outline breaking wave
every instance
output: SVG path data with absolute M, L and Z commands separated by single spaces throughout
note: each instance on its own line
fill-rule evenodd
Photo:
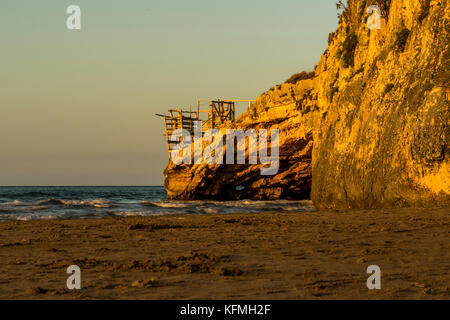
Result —
M 32 202 L 24 202 L 19 200 L 15 200 L 11 202 L 0 203 L 0 207 L 30 207 L 27 209 L 32 210 L 32 208 L 41 208 L 43 206 L 47 205 L 47 206 L 51 205 L 72 206 L 90 206 L 98 208 L 108 208 L 113 206 L 112 201 L 104 199 L 85 200 L 55 199 L 50 198 L 46 199 L 39 200 Z M 41 210 L 37 209 L 35 210 Z
M 166 215 L 195 214 L 215 214 L 244 213 L 306 211 L 314 211 L 315 209 L 311 201 L 290 201 L 286 200 L 270 201 L 253 201 L 249 200 L 231 201 L 167 201 L 165 190 L 161 187 L 0 187 L 0 220 L 64 219 L 72 219 L 117 216 L 143 216 Z

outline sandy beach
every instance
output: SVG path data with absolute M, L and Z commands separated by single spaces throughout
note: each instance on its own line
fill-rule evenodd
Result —
M 436 209 L 414 209 L 373 210 L 213 215 L 189 215 L 146 217 L 119 217 L 99 219 L 19 221 L 0 223 L 0 299 L 448 299 L 450 295 L 450 224 L 448 208 Z M 66 287 L 66 267 L 77 264 L 81 269 L 81 290 L 70 291 Z M 368 290 L 366 268 L 372 264 L 380 266 L 382 275 L 382 290 Z

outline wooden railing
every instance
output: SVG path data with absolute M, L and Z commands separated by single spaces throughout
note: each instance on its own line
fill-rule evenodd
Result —
M 165 126 L 165 133 L 169 155 L 176 145 L 180 143 L 181 138 L 174 140 L 171 139 L 172 134 L 176 129 L 187 129 L 191 136 L 191 140 L 194 136 L 194 124 L 197 120 L 202 122 L 202 133 L 210 129 L 218 128 L 229 121 L 234 122 L 235 120 L 235 102 L 249 102 L 249 108 L 254 100 L 215 100 L 209 101 L 209 110 L 200 110 L 202 100 L 197 101 L 197 111 L 188 111 L 180 108 L 168 110 L 168 115 L 155 114 L 164 118 Z M 202 119 L 201 115 L 207 113 L 207 119 Z

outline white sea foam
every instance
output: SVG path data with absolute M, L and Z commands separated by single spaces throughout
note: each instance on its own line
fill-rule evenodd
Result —
M 34 202 L 25 202 L 17 200 L 10 202 L 1 203 L 0 206 L 5 207 L 21 207 L 32 206 L 53 205 L 76 206 L 90 206 L 98 208 L 108 208 L 113 206 L 112 201 L 104 199 L 84 200 L 59 199 L 58 199 L 49 198 L 45 199 L 38 200 Z
M 61 200 L 61 204 L 68 206 L 91 206 L 97 208 L 107 208 L 112 207 L 111 201 L 104 199 L 96 199 L 92 200 Z
M 169 208 L 184 208 L 194 205 L 191 203 L 186 203 L 168 202 L 147 202 L 149 203 L 144 203 L 146 204 L 150 203 L 156 206 L 156 207 Z
M 158 211 L 155 212 L 143 211 L 119 211 L 115 212 L 111 212 L 110 214 L 116 216 L 126 216 L 124 217 L 131 216 L 152 216 L 169 215 L 180 214 L 181 212 Z
M 21 194 L 15 189 L 9 190 L 10 196 L 2 195 L 0 202 L 0 220 L 15 220 L 81 218 L 106 217 L 113 215 L 118 216 L 150 216 L 190 214 L 219 214 L 273 212 L 295 212 L 314 211 L 315 209 L 311 201 L 294 201 L 286 200 L 264 201 L 255 201 L 246 199 L 237 201 L 177 201 L 161 200 L 166 197 L 163 193 L 155 196 L 151 193 L 125 188 L 108 190 L 103 188 L 96 189 L 88 188 L 73 189 L 74 192 L 61 187 L 55 188 L 31 191 L 27 189 Z
M 40 220 L 52 220 L 68 218 L 67 215 L 63 214 L 59 215 L 49 214 L 3 214 L 5 215 L 0 215 L 0 221 L 19 221 Z
M 24 202 L 19 200 L 15 200 L 11 202 L 5 202 L 0 204 L 3 206 L 31 206 L 35 204 L 31 202 Z

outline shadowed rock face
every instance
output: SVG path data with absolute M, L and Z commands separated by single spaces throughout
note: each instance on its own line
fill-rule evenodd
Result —
M 276 86 L 260 96 L 252 107 L 235 122 L 235 128 L 280 129 L 280 168 L 277 175 L 270 177 L 260 176 L 260 165 L 174 166 L 170 162 L 165 172 L 165 186 L 171 199 L 243 199 L 311 198 L 318 208 L 364 208 L 450 205 L 449 122 L 450 74 L 449 69 L 449 1 L 428 1 L 410 0 L 374 1 L 382 9 L 381 30 L 367 29 L 365 8 L 372 3 L 362 0 L 349 0 L 348 6 L 341 19 L 337 31 L 330 35 L 328 47 L 315 70 L 314 78 Z M 236 186 L 242 186 L 243 190 L 236 190 Z
M 294 143 L 303 144 L 305 154 L 298 154 L 292 157 L 286 157 L 280 161 L 279 174 L 272 176 L 260 176 L 260 165 L 182 165 L 178 166 L 170 165 L 165 170 L 166 179 L 165 186 L 170 199 L 219 199 L 223 200 L 254 199 L 260 200 L 269 199 L 309 199 L 311 187 L 311 156 L 312 150 L 311 136 Z

